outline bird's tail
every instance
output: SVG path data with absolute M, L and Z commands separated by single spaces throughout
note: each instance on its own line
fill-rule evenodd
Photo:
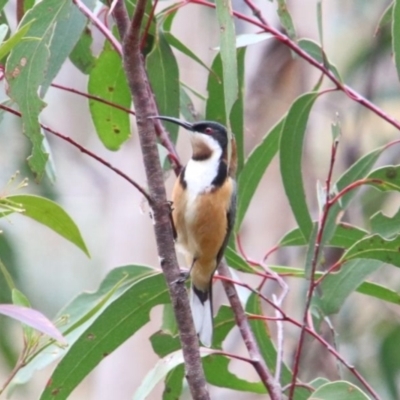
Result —
M 211 347 L 212 343 L 213 327 L 213 319 L 212 296 L 212 289 L 211 282 L 207 291 L 203 291 L 197 288 L 193 284 L 190 293 L 190 301 L 193 318 L 196 331 L 199 336 L 201 342 L 207 347 Z

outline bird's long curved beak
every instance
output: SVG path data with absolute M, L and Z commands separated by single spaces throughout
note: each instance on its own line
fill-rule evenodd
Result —
M 190 131 L 193 131 L 193 125 L 187 122 L 173 117 L 161 116 L 152 116 L 147 118 L 152 119 L 158 119 L 163 120 L 174 123 L 181 126 Z

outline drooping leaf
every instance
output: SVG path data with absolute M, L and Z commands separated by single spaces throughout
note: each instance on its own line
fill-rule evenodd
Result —
M 310 111 L 319 93 L 312 92 L 300 96 L 292 105 L 287 115 L 282 129 L 280 141 L 280 164 L 281 174 L 285 191 L 295 218 L 304 237 L 308 239 L 311 234 L 313 225 L 306 201 L 302 175 L 302 156 L 305 131 Z
M 149 321 L 151 309 L 156 305 L 165 304 L 169 301 L 168 291 L 162 274 L 153 274 L 153 275 L 140 279 L 125 292 L 108 306 L 69 348 L 67 353 L 58 365 L 53 373 L 49 383 L 41 395 L 40 400 L 51 400 L 55 398 L 55 393 L 59 393 L 65 399 L 83 379 L 92 370 L 109 354 L 123 343 Z M 77 357 L 81 362 L 76 362 Z
M 238 96 L 238 86 L 237 63 L 235 26 L 234 26 L 232 6 L 230 0 L 216 0 L 216 10 L 219 27 L 220 51 L 222 66 L 222 74 L 224 83 L 223 88 L 224 94 L 220 101 L 223 101 L 225 109 L 225 116 L 229 117 L 233 106 Z M 230 129 L 230 122 L 227 117 L 223 123 Z
M 237 48 L 244 47 L 262 42 L 268 39 L 274 38 L 272 37 L 274 36 L 270 34 L 265 32 L 260 33 L 254 34 L 255 33 L 241 34 L 236 36 L 236 46 Z
M 37 330 L 62 343 L 65 343 L 63 336 L 50 320 L 41 313 L 33 309 L 12 304 L 0 304 L 0 314 L 5 315 L 14 319 Z
M 264 138 L 260 144 L 254 149 L 247 159 L 243 169 L 240 174 L 238 180 L 238 199 L 236 221 L 235 232 L 240 231 L 239 230 L 252 198 L 265 172 L 274 156 L 278 152 L 280 135 L 285 120 L 284 118 L 276 124 Z
M 45 198 L 32 195 L 14 195 L 6 197 L 7 199 L 21 206 L 25 210 L 21 213 L 48 227 L 81 249 L 86 255 L 90 256 L 87 248 L 85 244 L 78 228 L 69 215 L 57 204 L 52 201 Z
M 185 369 L 183 364 L 181 364 L 168 373 L 165 379 L 165 384 L 163 394 L 163 400 L 175 400 L 181 398 L 183 387 L 183 383 L 185 376 Z
M 246 261 L 229 246 L 228 246 L 224 254 L 225 257 L 228 265 L 233 268 L 241 272 L 254 273 L 255 269 L 248 265 Z
M 13 48 L 7 60 L 6 69 L 6 75 L 9 86 L 9 95 L 18 105 L 22 115 L 23 131 L 32 143 L 32 154 L 28 159 L 29 165 L 38 180 L 42 178 L 48 157 L 42 146 L 43 136 L 41 132 L 38 117 L 45 104 L 42 99 L 47 89 L 78 40 L 86 22 L 85 18 L 82 14 L 70 0 L 43 0 L 28 11 L 21 22 L 21 27 L 31 22 L 28 32 L 25 34 L 33 40 L 22 40 Z M 83 0 L 88 7 L 93 6 L 93 0 Z M 38 96 L 39 88 L 41 97 Z
M 343 381 L 336 381 L 327 383 L 319 387 L 309 398 L 309 400 L 336 400 L 340 399 L 353 400 L 370 400 L 368 396 L 360 389 L 356 386 L 349 382 Z
M 181 83 L 180 88 L 180 112 L 185 120 L 189 122 L 195 122 L 194 113 L 195 115 L 195 110 L 194 105 L 191 99 L 184 86 Z
M 88 90 L 89 94 L 94 95 L 116 104 L 128 110 L 131 104 L 131 95 L 127 83 L 120 56 L 110 44 L 106 42 L 103 50 L 96 61 L 95 65 L 90 72 L 88 83 Z M 121 146 L 130 136 L 130 126 L 129 113 L 125 111 L 91 99 L 89 99 L 89 106 L 93 122 L 97 133 L 104 146 L 110 150 L 118 150 Z

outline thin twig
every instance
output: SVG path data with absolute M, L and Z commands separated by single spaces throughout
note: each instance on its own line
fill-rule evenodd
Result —
M 115 167 L 110 163 L 78 143 L 70 137 L 64 135 L 43 124 L 40 124 L 41 128 L 50 133 L 56 136 L 69 143 L 78 149 L 83 153 L 89 156 L 113 171 L 127 181 L 139 191 L 146 199 L 150 205 L 154 202 L 151 197 L 146 190 L 122 171 Z M 4 105 L 0 104 L 0 108 L 21 118 L 21 113 L 11 108 Z
M 93 95 L 68 87 L 54 83 L 52 83 L 51 86 L 62 90 L 70 92 L 89 99 L 95 101 L 108 105 L 111 107 L 115 108 L 135 116 L 135 112 L 116 103 L 111 102 L 102 98 L 98 96 Z

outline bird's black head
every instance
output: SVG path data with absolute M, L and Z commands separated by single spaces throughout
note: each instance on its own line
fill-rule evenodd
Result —
M 193 124 L 176 118 L 163 116 L 154 116 L 149 118 L 154 118 L 163 120 L 171 122 L 179 125 L 190 131 L 200 134 L 205 135 L 214 139 L 218 143 L 224 153 L 226 149 L 228 142 L 228 136 L 227 129 L 223 125 L 216 122 L 210 121 L 202 121 L 193 123 Z

